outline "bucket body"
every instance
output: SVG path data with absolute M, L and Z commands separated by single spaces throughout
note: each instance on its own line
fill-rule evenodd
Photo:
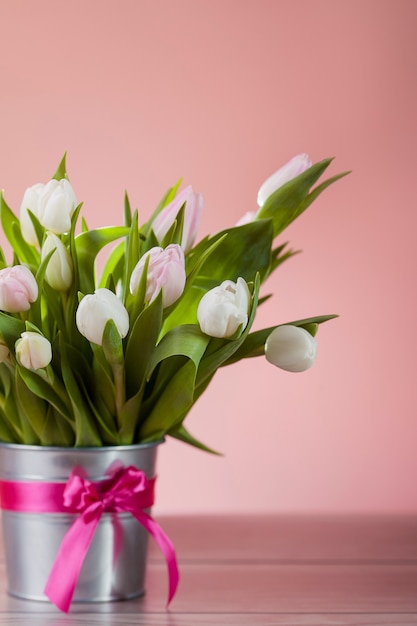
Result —
M 142 595 L 144 590 L 148 537 L 148 533 L 129 512 L 117 513 L 103 513 L 84 562 L 73 598 L 75 602 L 101 602 L 128 599 Z M 106 479 L 108 469 L 116 462 L 142 470 L 150 478 L 155 477 L 156 454 L 159 443 L 139 445 L 89 448 L 69 448 L 0 444 L 0 480 L 18 482 L 67 483 L 73 468 L 82 468 L 86 478 L 92 481 L 100 481 Z M 62 540 L 76 519 L 77 514 L 57 513 L 33 513 L 2 510 L 2 519 L 9 595 L 32 600 L 49 601 L 44 594 L 44 588 Z

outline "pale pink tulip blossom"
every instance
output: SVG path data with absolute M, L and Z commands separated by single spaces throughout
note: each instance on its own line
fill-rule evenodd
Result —
M 278 367 L 287 371 L 294 372 L 299 372 L 307 370 L 314 364 L 317 353 L 317 341 L 308 331 L 303 328 L 292 325 L 284 325 L 276 327 L 269 336 L 265 344 L 265 356 L 268 361 Z
M 29 310 L 32 302 L 36 301 L 38 294 L 38 286 L 35 278 L 31 272 L 26 266 L 20 265 L 5 268 L 0 271 L 0 310 L 12 313 L 25 311 Z
M 282 186 L 312 166 L 312 162 L 307 154 L 303 153 L 294 157 L 267 179 L 261 186 L 258 192 L 257 201 L 259 207 L 262 207 L 269 196 Z
M 48 339 L 38 333 L 29 331 L 21 333 L 21 338 L 16 343 L 15 348 L 17 361 L 26 369 L 35 370 L 47 367 L 51 361 L 52 357 L 52 350 L 51 345 Z
M 157 215 L 152 224 L 152 228 L 159 243 L 161 243 L 163 239 L 173 224 L 182 206 L 185 204 L 183 227 L 181 246 L 185 253 L 190 250 L 196 238 L 203 207 L 203 200 L 202 195 L 193 191 L 190 185 L 183 190 Z
M 170 244 L 164 249 L 160 247 L 154 247 L 142 256 L 132 272 L 130 283 L 130 291 L 134 296 L 137 292 L 142 275 L 145 268 L 146 261 L 149 257 L 147 272 L 147 283 L 146 288 L 145 301 L 149 303 L 153 301 L 162 289 L 163 307 L 167 307 L 174 303 L 183 293 L 186 281 L 185 262 L 183 249 L 177 244 Z

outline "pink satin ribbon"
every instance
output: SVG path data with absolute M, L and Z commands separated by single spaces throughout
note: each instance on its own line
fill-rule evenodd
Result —
M 45 587 L 45 594 L 61 611 L 68 613 L 82 566 L 103 512 L 130 512 L 154 538 L 158 544 L 167 562 L 169 581 L 168 605 L 174 596 L 178 585 L 179 575 L 174 546 L 158 524 L 143 510 L 153 505 L 155 479 L 148 479 L 144 472 L 132 466 L 117 469 L 111 477 L 100 482 L 92 482 L 73 472 L 67 483 L 48 483 L 0 481 L 1 508 L 13 511 L 42 513 L 71 513 L 79 515 L 63 539 Z

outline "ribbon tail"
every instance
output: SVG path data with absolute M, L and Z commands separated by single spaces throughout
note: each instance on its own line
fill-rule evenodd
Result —
M 63 612 L 68 613 L 82 567 L 85 558 L 97 527 L 100 520 L 101 514 L 93 516 L 88 516 L 88 521 L 86 521 L 84 514 L 78 517 L 65 536 L 61 544 L 50 573 L 44 591 L 44 593 L 54 605 Z
M 133 511 L 132 509 L 131 513 L 153 537 L 157 543 L 163 554 L 167 564 L 169 580 L 169 588 L 167 606 L 169 605 L 175 594 L 178 586 L 179 578 L 179 572 L 176 557 L 175 549 L 171 541 L 156 521 L 149 515 L 142 511 Z

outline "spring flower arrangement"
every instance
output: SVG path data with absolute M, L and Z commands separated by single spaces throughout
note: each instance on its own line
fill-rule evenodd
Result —
M 149 220 L 141 225 L 125 196 L 124 224 L 89 230 L 84 220 L 77 224 L 81 208 L 66 173 L 65 155 L 52 179 L 45 184 L 36 184 L 25 191 L 18 217 L 0 196 L 0 217 L 2 229 L 13 251 L 11 263 L 0 249 L 0 440 L 9 443 L 55 446 L 113 446 L 157 441 L 168 435 L 206 450 L 184 427 L 184 420 L 219 368 L 229 366 L 243 358 L 265 356 L 271 363 L 290 371 L 302 371 L 314 364 L 317 326 L 335 316 L 329 315 L 299 320 L 251 332 L 257 309 L 269 296 L 260 294 L 261 283 L 295 252 L 284 243 L 275 243 L 278 236 L 331 184 L 345 174 L 338 174 L 314 186 L 331 162 L 331 158 L 312 165 L 307 155 L 296 156 L 273 175 L 259 190 L 257 210 L 244 216 L 235 226 L 195 243 L 203 202 L 190 186 L 180 190 L 177 184 L 167 192 Z M 103 248 L 110 251 L 99 277 L 96 259 Z

